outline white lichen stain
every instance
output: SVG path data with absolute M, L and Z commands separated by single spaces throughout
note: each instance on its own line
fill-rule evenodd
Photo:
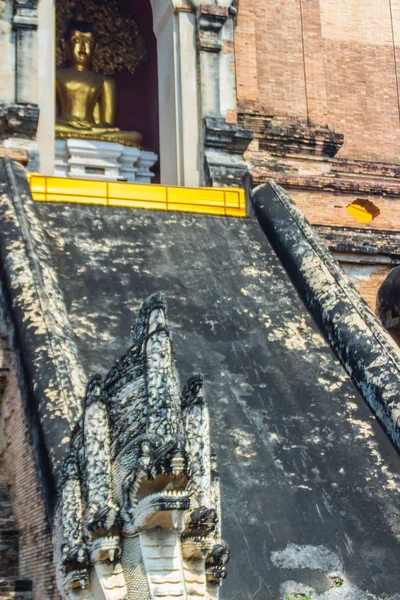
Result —
M 207 319 L 207 317 L 204 322 L 209 326 L 212 332 L 215 332 L 216 326 L 220 325 L 219 324 L 219 322 L 211 319 Z
M 251 434 L 240 429 L 234 429 L 231 433 L 235 441 L 238 445 L 236 446 L 235 451 L 238 456 L 242 458 L 249 459 L 254 458 L 257 454 L 252 447 L 255 442 L 255 435 Z
M 372 416 L 370 421 L 363 420 L 353 417 L 354 412 L 358 411 L 358 406 L 352 402 L 347 404 L 349 414 L 346 420 L 351 424 L 355 431 L 354 439 L 359 440 L 364 444 L 374 464 L 369 472 L 369 480 L 378 485 L 378 493 L 385 491 L 400 491 L 400 475 L 391 472 L 389 468 L 386 464 L 379 450 L 379 446 L 376 440 L 373 425 L 375 421 Z M 388 516 L 389 524 L 397 538 L 400 533 L 397 524 Z
M 229 401 L 228 398 L 222 397 L 218 399 L 218 403 L 221 404 L 225 405 L 229 405 Z
M 364 591 L 349 581 L 344 571 L 344 566 L 340 558 L 333 552 L 324 546 L 319 546 L 288 544 L 285 548 L 271 553 L 271 561 L 275 567 L 285 570 L 304 570 L 305 574 L 310 570 L 322 572 L 331 583 L 330 587 L 325 591 L 319 593 L 312 585 L 306 585 L 304 575 L 301 582 L 288 580 L 280 585 L 280 599 L 285 600 L 289 599 L 310 598 L 314 600 L 379 600 L 379 597 L 369 592 Z M 387 600 L 394 600 L 396 596 L 387 596 Z
M 326 379 L 322 377 L 318 377 L 317 380 L 318 383 L 325 391 L 330 392 L 336 391 L 342 387 L 343 383 L 342 381 L 334 381 Z
M 262 314 L 262 318 L 264 321 L 264 325 L 267 329 L 271 327 L 272 323 L 272 321 L 270 317 L 265 313 Z
M 297 318 L 297 321 L 292 314 L 292 319 L 288 319 L 285 324 L 285 327 L 278 327 L 273 329 L 268 333 L 267 338 L 269 342 L 281 341 L 288 350 L 304 351 L 310 343 L 309 335 L 310 329 L 306 322 L 306 317 L 303 315 Z
M 251 267 L 247 267 L 243 269 L 244 276 L 245 275 L 251 277 L 257 278 L 258 280 L 264 277 L 266 278 L 271 276 L 272 274 L 270 270 L 262 269 L 258 269 L 252 266 Z
M 361 420 L 353 419 L 349 419 L 350 423 L 354 426 L 357 432 L 355 438 L 356 439 L 367 439 L 373 437 L 374 437 L 374 432 L 373 432 L 371 424 Z
M 271 561 L 275 567 L 283 569 L 311 569 L 320 570 L 326 573 L 336 572 L 344 570 L 342 562 L 337 555 L 324 546 L 314 546 L 308 545 L 288 544 L 285 548 L 271 553 Z

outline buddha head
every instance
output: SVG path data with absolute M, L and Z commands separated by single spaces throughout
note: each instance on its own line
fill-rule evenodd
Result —
M 95 47 L 96 43 L 92 27 L 88 22 L 81 20 L 71 20 L 68 24 L 63 37 L 63 43 L 66 60 L 69 66 L 82 70 L 86 70 L 91 68 Z

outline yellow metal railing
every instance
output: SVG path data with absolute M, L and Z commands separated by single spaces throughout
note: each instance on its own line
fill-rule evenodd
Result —
M 142 184 L 75 179 L 70 178 L 48 177 L 29 173 L 29 180 L 32 196 L 35 201 L 48 202 L 65 202 L 145 209 L 188 212 L 241 217 L 246 217 L 245 193 L 243 189 L 237 188 L 190 188 L 158 185 L 154 184 Z

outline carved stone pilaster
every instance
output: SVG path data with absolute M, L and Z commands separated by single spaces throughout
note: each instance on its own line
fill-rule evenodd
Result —
M 223 26 L 227 20 L 229 15 L 228 8 L 223 6 L 209 5 L 200 4 L 198 12 L 198 40 L 199 50 L 202 51 L 217 53 L 222 49 L 223 45 L 222 41 L 220 39 L 220 33 Z
M 249 169 L 249 165 L 244 161 L 242 157 L 253 137 L 253 132 L 245 129 L 244 127 L 235 123 L 227 123 L 223 118 L 205 117 L 204 122 L 205 170 L 206 178 L 206 185 L 222 186 L 227 185 L 241 185 L 243 177 Z
M 13 19 L 13 27 L 16 33 L 16 102 L 20 103 L 37 102 L 37 81 L 38 77 L 37 68 L 37 46 L 38 4 L 37 0 L 16 0 L 15 5 L 15 13 Z
M 242 126 L 236 124 L 236 94 L 233 17 L 237 14 L 231 0 L 217 2 L 212 0 L 196 3 L 197 25 L 197 42 L 199 62 L 201 109 L 203 121 L 203 183 L 207 185 L 240 185 L 243 177 L 248 168 L 242 156 L 252 138 L 252 134 Z

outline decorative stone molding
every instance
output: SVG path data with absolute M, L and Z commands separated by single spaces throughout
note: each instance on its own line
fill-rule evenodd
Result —
M 84 401 L 83 418 L 75 429 L 61 479 L 59 501 L 55 514 L 53 539 L 58 585 L 63 598 L 117 599 L 138 597 L 150 600 L 161 597 L 203 598 L 211 600 L 218 597 L 219 584 L 226 575 L 229 547 L 221 540 L 219 480 L 209 442 L 209 417 L 203 394 L 203 380 L 199 375 L 191 377 L 181 393 L 166 315 L 166 304 L 160 293 L 153 295 L 144 303 L 132 332 L 130 348 L 103 379 L 97 375 L 90 381 Z
M 200 4 L 198 11 L 198 39 L 199 49 L 209 52 L 220 52 L 223 46 L 223 42 L 220 39 L 220 32 L 228 18 L 228 8 L 221 6 L 207 4 Z
M 269 151 L 277 155 L 303 155 L 307 156 L 333 158 L 338 153 L 344 142 L 344 138 L 343 134 L 337 133 L 326 126 L 314 126 L 299 122 L 289 122 L 281 120 L 277 117 L 274 117 L 264 130 L 262 138 L 260 140 L 260 149 Z
M 249 144 L 253 138 L 253 133 L 238 124 L 228 123 L 222 118 L 209 117 L 204 119 L 205 170 L 207 185 L 241 185 L 243 177 L 249 171 L 249 165 L 244 161 L 242 157 Z
M 251 164 L 253 180 L 257 184 L 272 178 L 285 188 L 305 189 L 309 190 L 318 188 L 327 189 L 331 186 L 345 189 L 348 185 L 357 187 L 358 183 L 353 179 L 346 182 L 342 177 L 332 176 L 334 172 L 338 172 L 336 168 L 336 157 L 344 142 L 344 136 L 326 125 L 322 126 L 291 117 L 271 115 L 266 108 L 256 103 L 243 103 L 240 107 L 238 118 L 239 123 L 254 132 L 254 141 L 249 147 L 245 157 Z
M 344 136 L 328 127 L 310 124 L 291 118 L 268 115 L 265 111 L 258 112 L 239 112 L 239 122 L 248 128 L 254 131 L 259 151 L 268 152 L 272 155 L 281 157 L 286 156 L 302 156 L 331 159 L 336 156 L 344 142 Z
M 291 173 L 282 172 L 283 169 L 276 169 L 276 164 L 272 163 L 268 164 L 260 159 L 258 164 L 254 161 L 255 166 L 263 167 L 263 170 L 256 173 L 255 182 L 258 183 L 272 177 L 280 185 L 286 189 L 300 189 L 304 190 L 332 192 L 339 194 L 353 195 L 386 196 L 400 197 L 400 184 L 396 181 L 386 181 L 382 182 L 360 177 L 355 177 L 341 178 L 333 176 L 313 176 L 306 174 L 302 174 L 295 171 Z M 250 161 L 253 157 L 249 156 Z
M 200 6 L 201 5 L 205 6 L 207 5 L 225 7 L 231 9 L 231 8 L 236 11 L 235 4 L 237 4 L 238 0 L 202 0 L 204 1 L 196 0 L 188 0 L 195 10 L 197 10 Z
M 141 150 L 137 148 L 124 146 L 117 143 L 78 139 L 71 138 L 66 140 L 56 140 L 55 147 L 55 176 L 115 181 L 120 180 L 141 183 L 150 183 L 155 174 L 150 171 L 159 158 L 155 153 Z
M 326 225 L 314 225 L 314 227 L 330 250 L 334 252 L 362 256 L 363 261 L 378 264 L 399 264 L 400 260 L 400 233 L 397 231 L 380 230 L 363 228 Z
M 37 104 L 21 103 L 4 104 L 0 102 L 0 139 L 2 139 L 13 136 L 23 138 L 34 139 L 36 134 L 39 116 L 39 109 Z
M 38 7 L 38 0 L 14 0 L 14 6 L 15 12 L 13 20 L 14 28 L 24 28 L 31 29 L 29 28 L 37 29 L 38 23 L 38 15 L 37 11 Z

